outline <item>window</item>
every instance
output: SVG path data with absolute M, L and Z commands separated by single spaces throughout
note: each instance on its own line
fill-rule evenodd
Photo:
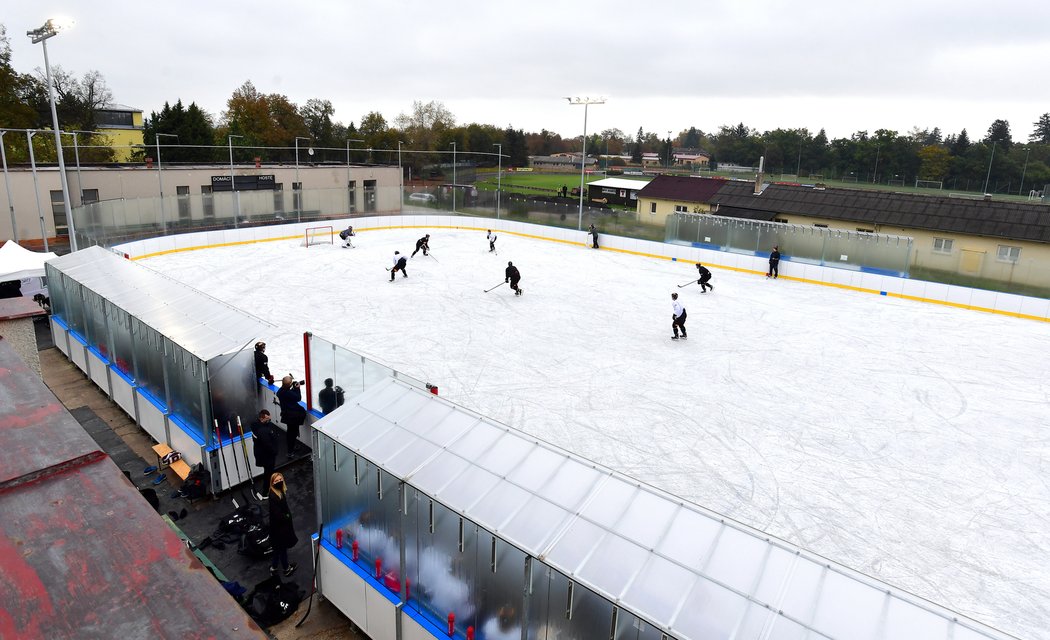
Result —
M 363 180 L 364 194 L 364 208 L 365 212 L 375 212 L 377 208 L 377 180 Z
M 99 193 L 98 189 L 82 189 L 81 199 L 83 204 L 87 204 L 94 203 L 99 201 Z
M 356 181 L 351 179 L 348 183 L 348 213 L 352 214 L 356 212 L 357 207 L 356 198 Z
M 933 241 L 933 251 L 936 253 L 951 254 L 953 247 L 953 239 L 935 237 Z
M 118 127 L 134 127 L 133 113 L 125 111 L 96 111 L 95 116 L 97 124 L 103 127 L 109 126 Z
M 828 228 L 828 225 L 826 224 L 814 224 L 813 226 L 817 228 Z
M 689 208 L 685 205 L 675 205 L 674 210 L 677 213 L 687 213 Z
M 1005 245 L 999 245 L 997 252 L 997 260 L 1001 262 L 1018 263 L 1021 249 L 1020 247 Z
M 603 187 L 601 191 L 602 194 L 611 195 L 615 195 L 618 191 L 614 188 L 607 187 Z
M 56 233 L 59 236 L 68 236 L 68 226 L 62 190 L 52 190 L 50 193 L 51 202 Z
M 650 205 L 650 212 L 651 214 L 655 214 L 657 209 L 657 205 L 655 202 L 651 202 Z
M 206 218 L 214 218 L 215 214 L 213 196 L 213 191 L 211 185 L 202 185 L 201 188 L 202 197 L 203 215 Z
M 189 200 L 190 190 L 189 186 L 177 186 L 176 190 L 179 220 L 184 221 L 189 221 L 191 217 L 190 198 Z
M 788 219 L 784 218 L 776 218 L 775 217 L 774 222 L 787 224 L 788 223 Z
M 856 228 L 857 231 L 863 233 L 875 233 L 875 230 L 870 228 L 863 228 L 860 227 Z

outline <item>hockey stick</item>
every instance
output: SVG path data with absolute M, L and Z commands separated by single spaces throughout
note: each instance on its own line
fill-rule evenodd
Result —
M 429 252 L 427 255 L 430 257 L 434 258 L 435 262 L 440 263 L 434 256 L 432 252 Z
M 228 467 L 224 453 L 223 448 L 220 427 L 217 419 L 214 420 L 215 431 L 219 445 L 220 456 L 222 460 L 224 472 L 227 479 L 229 479 Z M 221 481 L 220 483 L 220 489 L 221 487 Z M 231 482 L 231 488 L 233 486 Z
M 686 286 L 688 286 L 692 284 L 694 284 L 698 281 L 692 281 L 692 280 L 687 283 L 679 285 L 678 284 L 678 288 L 682 288 Z
M 255 491 L 254 478 L 251 471 L 243 427 L 239 416 L 236 417 L 236 422 L 241 440 L 242 450 L 248 477 L 248 482 L 250 486 L 250 492 L 259 500 L 259 495 Z
M 305 621 L 309 615 L 312 609 L 313 596 L 317 593 L 317 569 L 321 544 L 323 537 L 324 522 L 320 522 L 319 526 L 317 546 L 315 550 L 312 584 L 312 589 L 308 603 L 308 607 L 302 618 L 295 624 L 295 628 L 299 628 Z
M 505 282 L 488 289 L 484 290 L 485 293 L 487 293 L 507 283 Z
M 237 480 L 236 484 L 238 485 L 242 482 L 241 475 L 239 468 L 239 457 L 237 454 L 236 449 L 234 446 L 235 471 L 237 476 Z M 231 423 L 227 420 L 227 430 L 230 436 L 230 444 L 232 445 L 233 434 L 232 427 Z

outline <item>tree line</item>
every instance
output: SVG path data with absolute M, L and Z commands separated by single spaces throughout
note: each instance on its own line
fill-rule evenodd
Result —
M 299 106 L 280 93 L 263 93 L 249 80 L 232 92 L 222 113 L 213 116 L 193 102 L 186 105 L 178 97 L 144 118 L 144 147 L 135 151 L 136 162 L 152 156 L 159 133 L 165 163 L 205 163 L 227 161 L 231 150 L 236 162 L 292 162 L 298 145 L 300 163 L 396 163 L 398 146 L 402 151 L 400 161 L 416 175 L 451 161 L 452 147 L 479 165 L 497 165 L 497 149 L 502 150 L 504 166 L 527 166 L 528 156 L 580 151 L 583 137 L 565 138 L 544 128 L 539 133 L 478 123 L 460 124 L 441 101 L 414 102 L 410 110 L 389 121 L 378 110 L 364 114 L 356 124 L 337 121 L 330 100 L 313 98 Z M 674 150 L 695 149 L 709 154 L 712 168 L 728 164 L 754 167 L 763 156 L 767 173 L 794 175 L 801 179 L 910 184 L 915 180 L 942 182 L 945 188 L 956 189 L 1018 192 L 1026 188 L 1040 189 L 1050 182 L 1050 112 L 1038 117 L 1026 145 L 1014 141 L 1007 120 L 995 120 L 980 139 L 972 140 L 967 130 L 946 134 L 938 128 L 900 132 L 891 130 L 859 131 L 846 138 L 829 139 L 823 129 L 814 134 L 805 128 L 758 131 L 742 123 L 722 126 L 710 133 L 694 127 L 664 136 L 639 128 L 633 137 L 614 127 L 589 135 L 587 143 L 588 156 L 607 156 L 605 165 L 639 164 L 643 153 L 655 153 L 669 163 Z M 98 110 L 114 99 L 101 73 L 92 70 L 79 77 L 57 66 L 52 73 L 61 128 L 80 131 L 81 161 L 87 163 L 113 162 L 115 155 L 104 141 L 89 134 L 99 128 Z M 14 70 L 5 29 L 0 24 L 0 125 L 10 128 L 50 128 L 51 122 L 46 82 L 41 72 L 22 74 Z M 28 155 L 24 136 L 4 136 L 10 162 L 25 162 Z M 53 139 L 36 135 L 33 148 L 39 162 L 54 161 Z

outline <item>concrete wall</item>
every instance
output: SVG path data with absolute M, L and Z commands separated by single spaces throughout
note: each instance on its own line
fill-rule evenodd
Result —
M 709 203 L 702 203 L 638 197 L 638 220 L 646 223 L 665 226 L 667 218 L 675 213 L 675 206 L 686 206 L 688 213 L 709 213 L 713 210 Z M 655 213 L 652 212 L 652 206 L 655 202 L 656 208 Z
M 160 186 L 156 164 L 151 170 L 144 167 L 126 168 L 82 168 L 79 173 L 74 165 L 66 165 L 72 207 L 81 206 L 81 189 L 97 189 L 100 200 L 158 197 Z M 42 236 L 32 173 L 29 169 L 8 169 L 18 240 L 40 240 Z M 191 194 L 200 195 L 202 186 L 211 186 L 211 175 L 229 175 L 229 166 L 216 165 L 203 167 L 163 167 L 160 173 L 165 196 L 175 196 L 178 186 L 188 186 Z M 299 171 L 304 190 L 345 188 L 348 181 L 346 166 L 312 167 L 301 165 Z M 39 195 L 45 231 L 50 239 L 56 235 L 50 192 L 62 190 L 57 167 L 37 168 Z M 400 184 L 398 167 L 372 166 L 351 166 L 349 179 L 357 181 L 356 188 L 360 199 L 364 180 L 377 180 L 377 187 L 396 187 Z M 234 166 L 235 175 L 273 175 L 289 194 L 297 175 L 294 165 L 265 165 L 261 168 Z M 10 212 L 0 216 L 0 242 L 13 237 Z M 7 188 L 0 179 L 0 206 L 7 211 Z

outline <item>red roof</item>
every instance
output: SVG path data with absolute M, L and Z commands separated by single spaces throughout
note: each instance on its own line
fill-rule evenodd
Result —
M 707 178 L 683 176 L 658 175 L 647 186 L 638 192 L 638 197 L 643 198 L 669 200 L 684 202 L 708 202 L 721 188 L 727 181 L 723 178 Z

